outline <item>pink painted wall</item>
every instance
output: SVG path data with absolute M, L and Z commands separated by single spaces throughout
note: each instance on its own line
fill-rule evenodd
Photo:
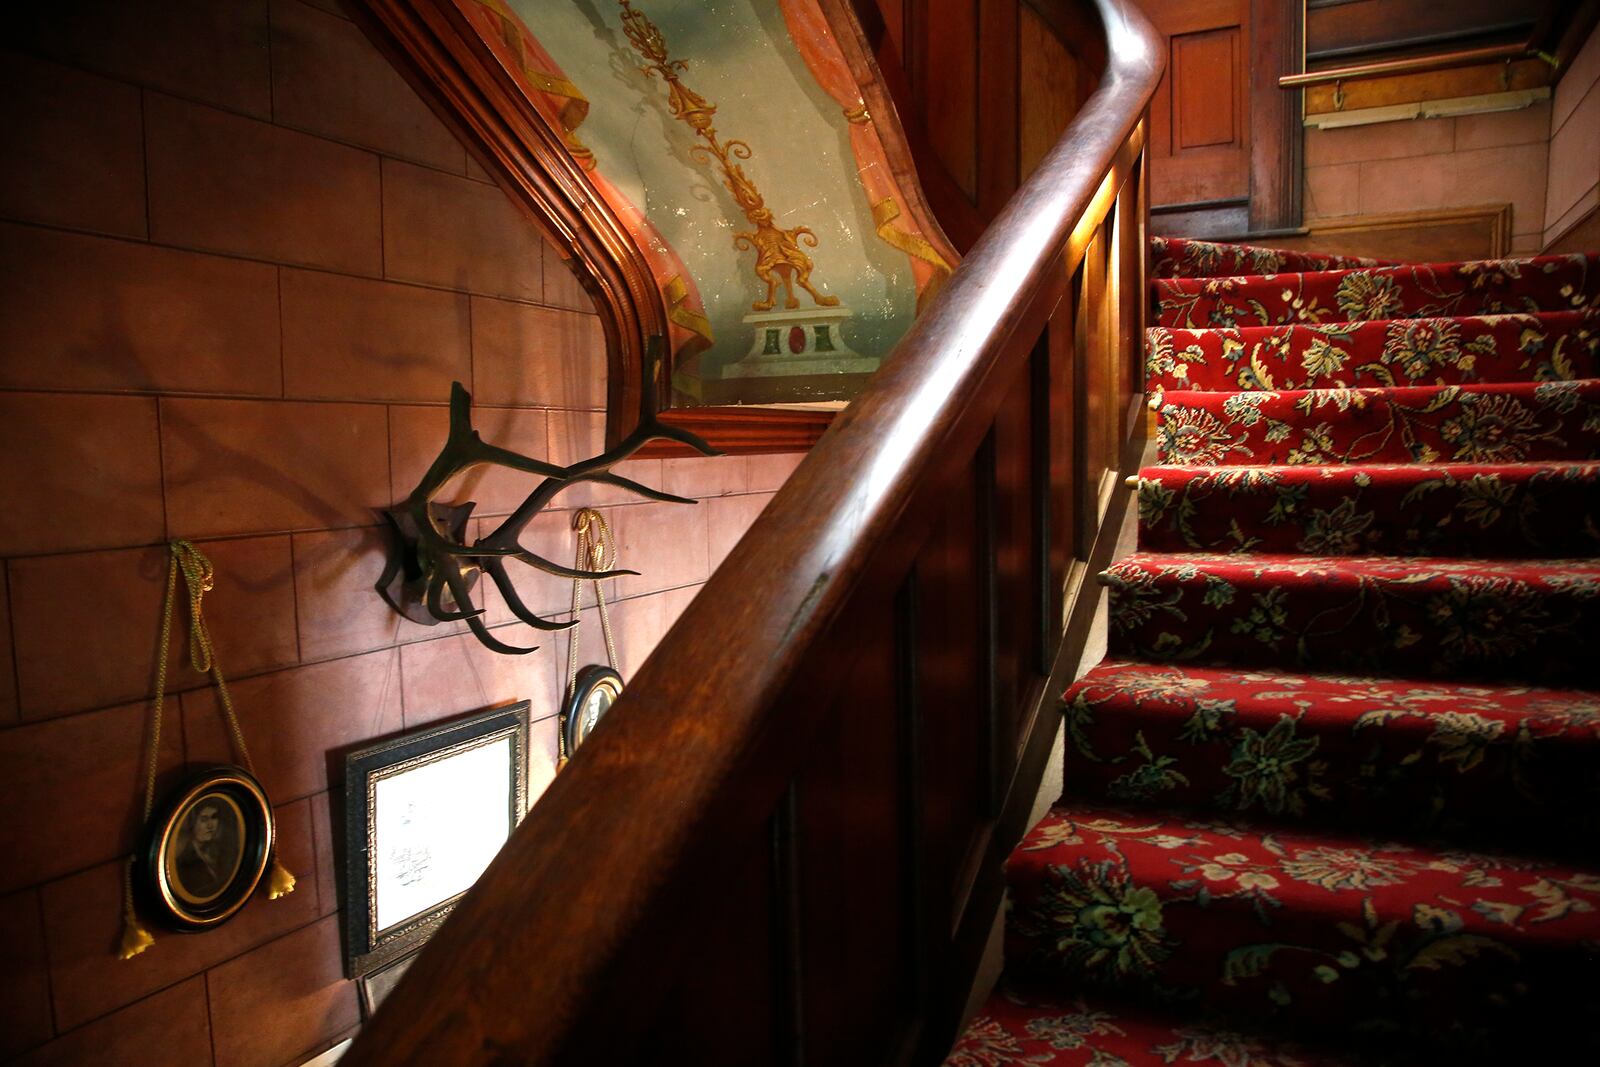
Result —
M 1305 215 L 1308 226 L 1332 218 L 1505 203 L 1512 203 L 1513 252 L 1537 252 L 1544 242 L 1551 104 L 1545 100 L 1522 110 L 1457 117 L 1409 120 L 1327 130 L 1307 129 L 1305 149 Z
M 1546 245 L 1555 242 L 1600 206 L 1600 32 L 1594 32 L 1575 58 L 1571 68 L 1556 88 L 1553 100 L 1549 154 L 1549 178 L 1544 235 Z

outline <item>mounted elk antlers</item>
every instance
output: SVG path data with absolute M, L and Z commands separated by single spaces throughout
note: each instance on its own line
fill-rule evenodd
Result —
M 661 340 L 653 338 L 649 349 L 639 424 L 623 441 L 598 455 L 565 467 L 485 443 L 471 424 L 471 397 L 459 382 L 452 383 L 449 434 L 439 454 L 405 502 L 384 512 L 400 544 L 378 585 L 379 594 L 401 615 L 426 625 L 463 619 L 480 642 L 495 652 L 518 655 L 535 651 L 537 646 L 517 647 L 498 640 L 483 623 L 484 608 L 474 606 L 470 593 L 480 574 L 488 574 L 515 618 L 541 631 L 558 631 L 572 627 L 573 621 L 553 621 L 539 616 L 527 607 L 510 579 L 507 564 L 511 559 L 565 579 L 597 580 L 636 572 L 628 570 L 584 571 L 560 564 L 525 549 L 519 541 L 528 523 L 563 490 L 582 481 L 609 485 L 651 500 L 693 504 L 694 500 L 653 489 L 609 470 L 652 440 L 666 438 L 683 443 L 706 455 L 719 454 L 693 433 L 660 423 L 656 416 L 656 370 L 660 363 Z M 544 476 L 519 507 L 486 536 L 467 546 L 465 530 L 474 504 L 456 506 L 433 504 L 433 500 L 455 476 L 484 463 Z

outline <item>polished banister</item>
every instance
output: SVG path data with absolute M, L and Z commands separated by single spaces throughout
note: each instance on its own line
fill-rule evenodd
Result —
M 849 682 L 822 651 L 865 631 L 861 605 L 895 603 L 881 618 L 916 619 L 911 520 L 931 513 L 1002 428 L 1001 406 L 1040 361 L 1043 343 L 1076 314 L 1080 343 L 1109 353 L 1105 370 L 1075 369 L 1081 380 L 1111 393 L 1098 401 L 1108 425 L 1073 425 L 1088 498 L 1099 499 L 1125 425 L 1143 420 L 1125 411 L 1142 303 L 1142 152 L 1148 105 L 1162 71 L 1161 41 L 1130 0 L 1093 0 L 1105 28 L 1108 61 L 1100 87 L 855 401 L 835 421 L 661 642 L 594 737 L 549 789 L 367 1026 L 343 1062 L 350 1067 L 619 1061 L 595 1050 L 626 1047 L 619 1034 L 673 988 L 674 961 L 651 958 L 688 906 L 681 886 L 688 871 L 732 872 L 726 844 L 795 825 L 794 777 L 821 708 Z M 790 1018 L 772 1021 L 778 1030 L 800 1031 L 807 1013 L 796 984 Z M 784 1041 L 786 1059 L 803 1061 L 804 1036 L 794 1031 Z M 914 908 L 899 921 L 917 937 L 932 927 Z M 1034 709 L 1044 706 L 1042 670 L 1025 697 Z M 1109 271 L 1116 276 L 1099 291 L 1083 281 Z M 911 1058 L 908 1045 L 883 1059 Z M 907 1042 L 929 1040 L 912 1026 Z

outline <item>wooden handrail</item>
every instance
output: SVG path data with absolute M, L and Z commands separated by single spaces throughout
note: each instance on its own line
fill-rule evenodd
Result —
M 347 1054 L 345 1067 L 596 1062 L 593 1041 L 671 991 L 672 967 L 643 976 L 637 961 L 671 932 L 686 870 L 726 871 L 727 842 L 746 842 L 793 807 L 793 779 L 809 738 L 820 729 L 815 710 L 849 683 L 818 651 L 867 624 L 850 613 L 867 593 L 899 603 L 916 543 L 905 534 L 911 518 L 941 507 L 941 492 L 995 440 L 1008 392 L 1038 363 L 1045 329 L 1075 322 L 1080 344 L 1108 352 L 1104 371 L 1077 365 L 1085 408 L 1065 440 L 1077 440 L 1087 499 L 1111 482 L 1081 459 L 1085 447 L 1114 467 L 1122 435 L 1143 426 L 1142 411 L 1128 403 L 1144 305 L 1142 153 L 1147 110 L 1163 68 L 1161 40 L 1131 0 L 1093 0 L 1106 34 L 1108 62 L 1101 86 L 855 401 L 841 413 L 659 645 L 585 749 L 554 782 L 497 858 L 444 924 Z M 1026 698 L 1044 708 L 1042 672 Z M 1076 303 L 1069 296 L 1085 276 L 1097 280 Z
M 1540 56 L 1530 43 L 1512 45 L 1493 45 L 1329 68 L 1282 76 L 1279 80 L 1280 89 L 1293 89 L 1339 82 L 1427 72 L 1501 61 L 1507 62 Z

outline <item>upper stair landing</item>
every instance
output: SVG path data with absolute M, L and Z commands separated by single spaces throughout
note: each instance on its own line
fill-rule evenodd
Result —
M 1600 295 L 1600 255 L 1573 254 L 1526 259 L 1370 267 L 1249 276 L 1157 278 L 1153 283 L 1160 326 L 1179 328 L 1237 327 L 1435 317 L 1449 317 L 1582 310 L 1593 306 Z
M 1151 239 L 1151 277 L 1222 277 L 1252 274 L 1270 274 L 1391 265 L 1390 261 L 1312 252 L 1285 251 L 1261 247 L 1218 243 L 1209 241 L 1159 236 Z

